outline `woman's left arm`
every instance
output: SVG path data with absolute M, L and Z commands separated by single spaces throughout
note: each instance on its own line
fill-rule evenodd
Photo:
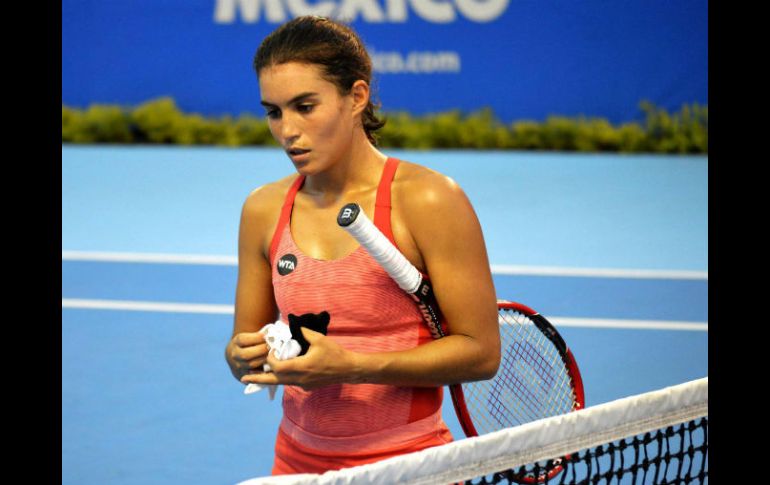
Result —
M 430 279 L 438 305 L 449 328 L 448 336 L 390 358 L 386 355 L 373 356 L 375 375 L 384 369 L 385 374 L 408 379 L 408 385 L 448 384 L 490 378 L 496 373 L 500 360 L 500 339 L 496 297 L 486 248 L 480 224 L 471 203 L 459 185 L 449 178 L 426 169 L 407 179 L 399 190 L 406 195 L 397 199 L 401 205 L 398 212 L 414 241 Z
M 500 341 L 495 290 L 481 227 L 472 205 L 463 191 L 454 181 L 434 172 L 427 171 L 404 182 L 400 190 L 411 195 L 399 198 L 399 213 L 418 250 L 429 275 L 438 304 L 449 328 L 448 336 L 408 350 L 365 354 L 348 351 L 330 339 L 306 329 L 302 330 L 311 345 L 308 353 L 301 357 L 279 362 L 272 355 L 267 358 L 274 373 L 245 375 L 243 382 L 295 384 L 308 389 L 339 382 L 389 384 L 407 386 L 436 386 L 490 378 L 496 373 L 500 360 Z

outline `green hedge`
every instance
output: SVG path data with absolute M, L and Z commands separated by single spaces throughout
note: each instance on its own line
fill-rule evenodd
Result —
M 384 113 L 388 123 L 379 132 L 379 145 L 388 148 L 426 149 L 437 148 L 448 149 L 457 148 L 578 151 L 587 152 L 708 153 L 708 107 L 696 104 L 683 106 L 679 112 L 671 114 L 647 101 L 642 101 L 639 106 L 646 120 L 642 123 L 632 122 L 614 126 L 604 119 L 598 118 L 550 116 L 543 122 L 521 120 L 507 125 L 499 121 L 488 108 L 468 114 L 455 111 L 419 116 L 401 112 Z M 83 110 L 62 105 L 62 143 L 121 143 L 245 146 L 276 145 L 265 120 L 251 115 L 212 117 L 182 113 L 171 98 L 162 97 L 132 108 L 94 104 Z

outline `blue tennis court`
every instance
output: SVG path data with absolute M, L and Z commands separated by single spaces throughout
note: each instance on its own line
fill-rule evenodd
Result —
M 62 146 L 62 484 L 227 484 L 270 473 L 273 442 L 280 416 L 280 403 L 269 401 L 266 393 L 244 396 L 224 361 L 224 347 L 231 333 L 236 271 L 237 232 L 241 203 L 253 188 L 292 172 L 283 152 L 265 149 L 178 148 Z M 708 158 L 702 157 L 451 151 L 391 151 L 390 155 L 429 166 L 454 178 L 465 189 L 482 222 L 499 297 L 522 302 L 540 311 L 557 325 L 581 366 L 588 406 L 708 376 Z M 447 398 L 444 416 L 457 439 L 463 437 Z

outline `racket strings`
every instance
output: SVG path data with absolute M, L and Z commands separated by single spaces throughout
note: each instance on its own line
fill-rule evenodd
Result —
M 528 321 L 528 325 L 513 324 L 509 323 L 501 329 L 507 334 L 502 340 L 507 341 L 509 336 L 515 344 L 520 341 L 523 353 L 517 360 L 522 375 L 527 380 L 527 387 L 530 391 L 528 405 L 539 418 L 570 411 L 574 399 L 571 382 L 561 357 L 557 350 L 546 336 L 527 318 L 521 315 L 515 315 Z
M 499 371 L 493 379 L 463 384 L 467 407 L 479 435 L 506 427 L 512 427 L 546 417 L 571 412 L 574 407 L 575 398 L 570 377 L 558 350 L 528 317 L 512 309 L 500 309 L 499 321 L 503 353 Z

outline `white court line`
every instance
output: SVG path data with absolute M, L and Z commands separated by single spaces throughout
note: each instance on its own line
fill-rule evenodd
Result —
M 611 319 L 583 318 L 578 318 L 554 316 L 546 318 L 557 327 L 603 328 L 628 329 L 672 330 L 697 331 L 708 331 L 708 322 L 698 322 L 651 320 Z
M 156 312 L 181 313 L 216 314 L 235 314 L 233 305 L 202 304 L 163 302 L 131 301 L 115 300 L 73 299 L 62 298 L 62 308 L 78 309 L 101 310 L 137 311 Z
M 492 273 L 496 274 L 515 275 L 569 276 L 600 277 L 609 278 L 670 279 L 685 279 L 708 280 L 708 272 L 683 270 L 656 270 L 634 269 L 586 268 L 507 265 L 491 265 Z
M 678 279 L 708 280 L 708 272 L 700 271 L 676 270 L 613 269 L 536 266 L 510 265 L 498 265 L 492 264 L 491 269 L 493 274 L 506 275 L 574 276 L 614 278 Z M 97 252 L 62 250 L 62 261 L 89 261 L 112 262 L 154 263 L 165 264 L 191 264 L 237 266 L 237 256 L 150 253 L 112 252 Z
M 62 298 L 62 308 L 75 309 L 159 312 L 209 314 L 227 314 L 231 315 L 235 312 L 233 305 L 200 304 L 186 303 L 110 300 L 75 299 Z M 547 318 L 557 327 L 606 328 L 630 329 L 671 330 L 708 331 L 708 324 L 697 322 L 616 319 L 572 318 L 568 317 L 551 317 Z
M 237 257 L 233 256 L 214 255 L 148 253 L 112 252 L 98 252 L 62 250 L 62 261 L 73 261 L 123 262 L 144 263 L 177 264 L 201 264 L 229 266 L 237 266 Z

